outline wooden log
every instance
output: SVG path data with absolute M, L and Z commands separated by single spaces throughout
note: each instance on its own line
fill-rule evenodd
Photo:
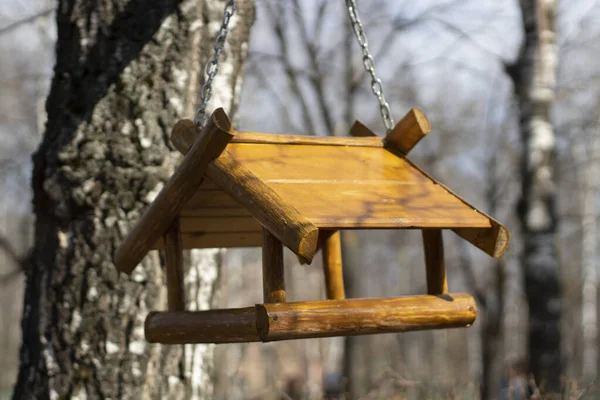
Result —
M 469 294 L 446 294 L 436 296 L 430 295 L 377 299 L 325 300 L 319 301 L 284 303 L 257 305 L 258 321 L 258 329 L 262 340 L 266 342 L 279 340 L 388 333 L 471 326 L 476 317 L 476 303 Z
M 454 232 L 464 239 L 468 241 L 489 255 L 496 258 L 500 257 L 506 250 L 508 246 L 510 236 L 509 232 L 502 224 L 490 217 L 488 217 L 492 227 L 489 229 L 465 228 L 453 229 Z
M 350 130 L 350 136 L 355 137 L 376 137 L 381 144 L 383 145 L 383 140 L 381 140 L 377 134 L 372 131 L 358 120 L 356 120 L 352 126 Z
M 265 228 L 263 229 L 262 263 L 264 303 L 274 303 L 285 302 L 286 299 L 283 260 L 283 244 Z
M 223 151 L 233 136 L 227 131 L 231 128 L 223 109 L 217 109 L 209 119 L 206 125 L 191 147 L 189 151 L 178 168 L 129 234 L 117 250 L 115 256 L 115 264 L 120 271 L 129 274 L 137 265 L 165 232 L 186 203 L 191 198 L 202 182 L 205 170 L 211 161 Z
M 302 263 L 311 264 L 318 245 L 318 228 L 294 208 L 287 203 L 265 183 L 259 179 L 250 171 L 238 162 L 226 149 L 220 156 L 210 164 L 206 171 L 206 175 L 241 205 L 251 212 L 262 225 L 269 229 L 271 233 L 297 255 Z M 173 131 L 173 135 L 179 136 L 171 139 L 181 153 L 186 154 L 190 144 L 189 139 L 191 135 Z M 260 203 L 253 200 L 257 197 L 261 197 Z
M 442 233 L 442 229 L 423 229 L 422 232 L 424 247 L 424 251 L 426 270 L 426 274 L 428 294 L 434 295 L 447 293 L 448 289 L 447 285 L 446 270 L 444 258 L 444 254 Z
M 166 274 L 168 301 L 168 311 L 185 311 L 185 305 L 184 271 L 183 254 L 183 250 L 180 227 L 179 218 L 175 218 L 171 225 L 163 237 L 166 268 Z
M 341 244 L 341 236 L 339 231 L 334 231 L 322 236 L 323 245 L 322 243 L 323 266 L 326 286 L 327 299 L 334 300 L 340 300 L 345 299 L 345 295 L 343 275 L 342 253 Z
M 384 147 L 396 150 L 407 156 L 410 151 L 431 129 L 430 123 L 424 113 L 417 109 L 413 108 L 405 115 L 387 135 L 384 140 Z
M 256 310 L 254 306 L 245 308 L 199 311 L 155 312 L 148 313 L 145 323 L 145 335 L 147 340 L 152 343 L 175 344 L 200 343 L 223 343 L 256 342 L 261 340 L 257 330 L 256 321 Z
M 292 135 L 284 134 L 272 134 L 249 132 L 240 132 L 236 131 L 231 143 L 251 143 L 274 144 L 316 145 L 339 146 L 362 147 L 383 147 L 383 142 L 381 138 L 377 137 L 355 137 L 315 136 Z

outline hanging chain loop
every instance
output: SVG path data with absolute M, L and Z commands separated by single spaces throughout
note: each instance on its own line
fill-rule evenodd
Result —
M 355 0 L 345 0 L 346 7 L 349 15 L 353 30 L 363 53 L 363 64 L 365 69 L 369 74 L 371 78 L 371 88 L 379 103 L 380 111 L 385 127 L 388 132 L 394 127 L 394 122 L 390 111 L 390 107 L 384 96 L 382 83 L 375 73 L 375 69 L 374 60 L 368 49 L 368 41 L 362 24 L 359 17 L 356 2 Z
M 229 23 L 231 18 L 235 12 L 235 0 L 227 0 L 225 4 L 222 22 L 221 26 L 214 43 L 214 55 L 207 63 L 205 70 L 207 78 L 201 89 L 201 103 L 195 114 L 194 122 L 201 127 L 203 126 L 206 118 L 206 107 L 212 95 L 212 82 L 219 69 L 219 58 L 224 49 L 226 39 L 229 29 Z

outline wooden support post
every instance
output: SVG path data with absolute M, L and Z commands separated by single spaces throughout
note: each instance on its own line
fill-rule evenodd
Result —
M 322 245 L 323 265 L 326 287 L 327 299 L 334 300 L 332 299 L 339 300 L 345 299 L 345 294 L 343 276 L 342 251 L 341 246 L 341 236 L 339 230 L 328 234 L 324 235 Z
M 209 164 L 221 154 L 233 136 L 229 133 L 230 125 L 225 112 L 218 108 L 208 120 L 206 125 L 191 147 L 180 165 L 152 203 L 146 210 L 136 225 L 117 250 L 114 258 L 115 264 L 120 271 L 125 273 L 130 274 L 147 253 L 163 235 L 184 206 L 192 197 L 204 179 L 204 174 Z M 174 131 L 178 129 L 177 124 Z
M 255 306 L 246 308 L 199 311 L 155 312 L 148 313 L 145 323 L 145 336 L 148 341 L 166 344 L 213 343 L 257 342 L 261 340 L 257 330 L 256 319 L 257 321 Z
M 387 135 L 384 140 L 384 147 L 392 151 L 396 150 L 406 156 L 414 146 L 431 130 L 431 126 L 425 114 L 419 110 L 413 108 L 405 115 Z
M 166 274 L 168 301 L 168 311 L 181 311 L 185 310 L 184 270 L 183 253 L 179 218 L 176 218 L 163 236 L 166 267 Z
M 428 294 L 434 295 L 447 293 L 448 289 L 447 284 L 446 271 L 444 259 L 444 255 L 442 233 L 442 229 L 423 229 L 422 231 L 425 257 L 426 271 Z
M 469 294 L 448 294 L 439 296 L 425 295 L 393 298 L 330 300 L 269 304 L 257 305 L 257 324 L 261 338 L 264 342 L 279 340 L 388 333 L 470 326 L 475 320 L 477 312 L 474 299 Z
M 264 303 L 276 303 L 285 302 L 285 288 L 283 262 L 283 244 L 265 228 L 263 228 L 263 245 L 262 249 L 263 275 L 263 281 Z

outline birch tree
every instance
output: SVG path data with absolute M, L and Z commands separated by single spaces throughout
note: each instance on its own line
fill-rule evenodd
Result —
M 550 389 L 558 389 L 561 372 L 560 334 L 561 300 L 559 268 L 556 239 L 558 222 L 555 202 L 556 196 L 554 171 L 555 149 L 555 136 L 550 116 L 551 107 L 555 97 L 556 66 L 557 60 L 555 23 L 556 0 L 520 0 L 524 33 L 524 40 L 517 62 L 507 69 L 513 81 L 519 108 L 520 128 L 523 147 L 522 164 L 522 191 L 518 212 L 523 233 L 522 267 L 524 272 L 526 294 L 529 307 L 529 370 L 538 381 L 545 381 Z
M 75 398 L 105 399 L 150 398 L 210 398 L 211 392 L 212 346 L 189 347 L 150 345 L 144 339 L 143 324 L 147 311 L 164 309 L 166 303 L 161 262 L 156 252 L 144 260 L 131 277 L 119 276 L 111 260 L 116 248 L 175 167 L 178 158 L 168 139 L 170 129 L 180 117 L 192 117 L 204 78 L 204 64 L 212 52 L 213 42 L 221 23 L 224 4 L 222 0 L 171 0 L 167 1 L 115 0 L 92 2 L 81 0 L 59 0 L 57 8 L 58 38 L 54 76 L 46 106 L 48 119 L 43 140 L 33 158 L 34 211 L 36 216 L 34 246 L 27 272 L 20 371 L 14 394 L 14 399 Z M 249 30 L 254 17 L 253 1 L 237 1 L 237 15 L 232 20 L 219 76 L 214 82 L 213 104 L 222 106 L 232 114 L 236 112 Z M 189 271 L 188 282 L 193 289 L 190 303 L 203 308 L 210 303 L 218 273 L 218 259 L 214 250 L 197 253 L 198 263 Z

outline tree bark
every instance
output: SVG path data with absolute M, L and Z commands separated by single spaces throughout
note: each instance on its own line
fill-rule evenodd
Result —
M 597 193 L 600 185 L 598 181 L 600 172 L 597 159 L 600 154 L 600 134 L 594 131 L 587 143 L 579 142 L 574 144 L 573 154 L 578 170 L 578 177 L 581 196 L 581 214 L 582 237 L 581 241 L 582 263 L 581 273 L 582 289 L 581 297 L 582 301 L 581 321 L 583 338 L 582 367 L 584 381 L 589 385 L 597 376 L 597 364 L 598 360 L 597 341 L 597 301 L 598 291 L 596 262 L 598 254 L 596 246 L 598 235 L 596 208 Z
M 27 274 L 19 377 L 14 393 L 14 399 L 81 398 L 206 398 L 211 396 L 212 346 L 170 346 L 150 345 L 144 340 L 143 323 L 148 311 L 166 309 L 165 277 L 158 252 L 152 252 L 133 273 L 131 277 L 119 276 L 111 260 L 117 246 L 172 172 L 178 158 L 168 140 L 169 131 L 178 118 L 193 116 L 204 74 L 203 65 L 212 53 L 212 44 L 221 20 L 224 0 L 167 0 L 163 1 L 117 0 L 94 2 L 79 0 L 60 0 L 57 9 L 58 39 L 55 72 L 47 103 L 48 121 L 42 142 L 34 157 L 33 188 L 36 219 L 34 249 Z M 254 16 L 253 1 L 238 1 L 237 15 L 232 21 L 220 73 L 214 84 L 213 105 L 224 106 L 231 114 L 236 112 L 249 31 Z M 218 273 L 218 252 L 211 250 L 198 252 L 191 257 L 198 260 L 188 272 L 190 309 L 210 306 Z
M 515 91 L 519 104 L 521 138 L 523 145 L 522 168 L 522 193 L 518 212 L 524 237 L 522 264 L 524 272 L 526 294 L 529 307 L 529 370 L 538 382 L 545 381 L 548 390 L 557 390 L 560 385 L 560 376 L 562 371 L 560 345 L 561 293 L 556 238 L 558 221 L 555 202 L 556 198 L 554 173 L 555 155 L 555 137 L 550 117 L 551 106 L 555 96 L 556 64 L 555 20 L 556 0 L 520 0 L 525 37 L 518 60 L 508 71 L 514 82 Z

